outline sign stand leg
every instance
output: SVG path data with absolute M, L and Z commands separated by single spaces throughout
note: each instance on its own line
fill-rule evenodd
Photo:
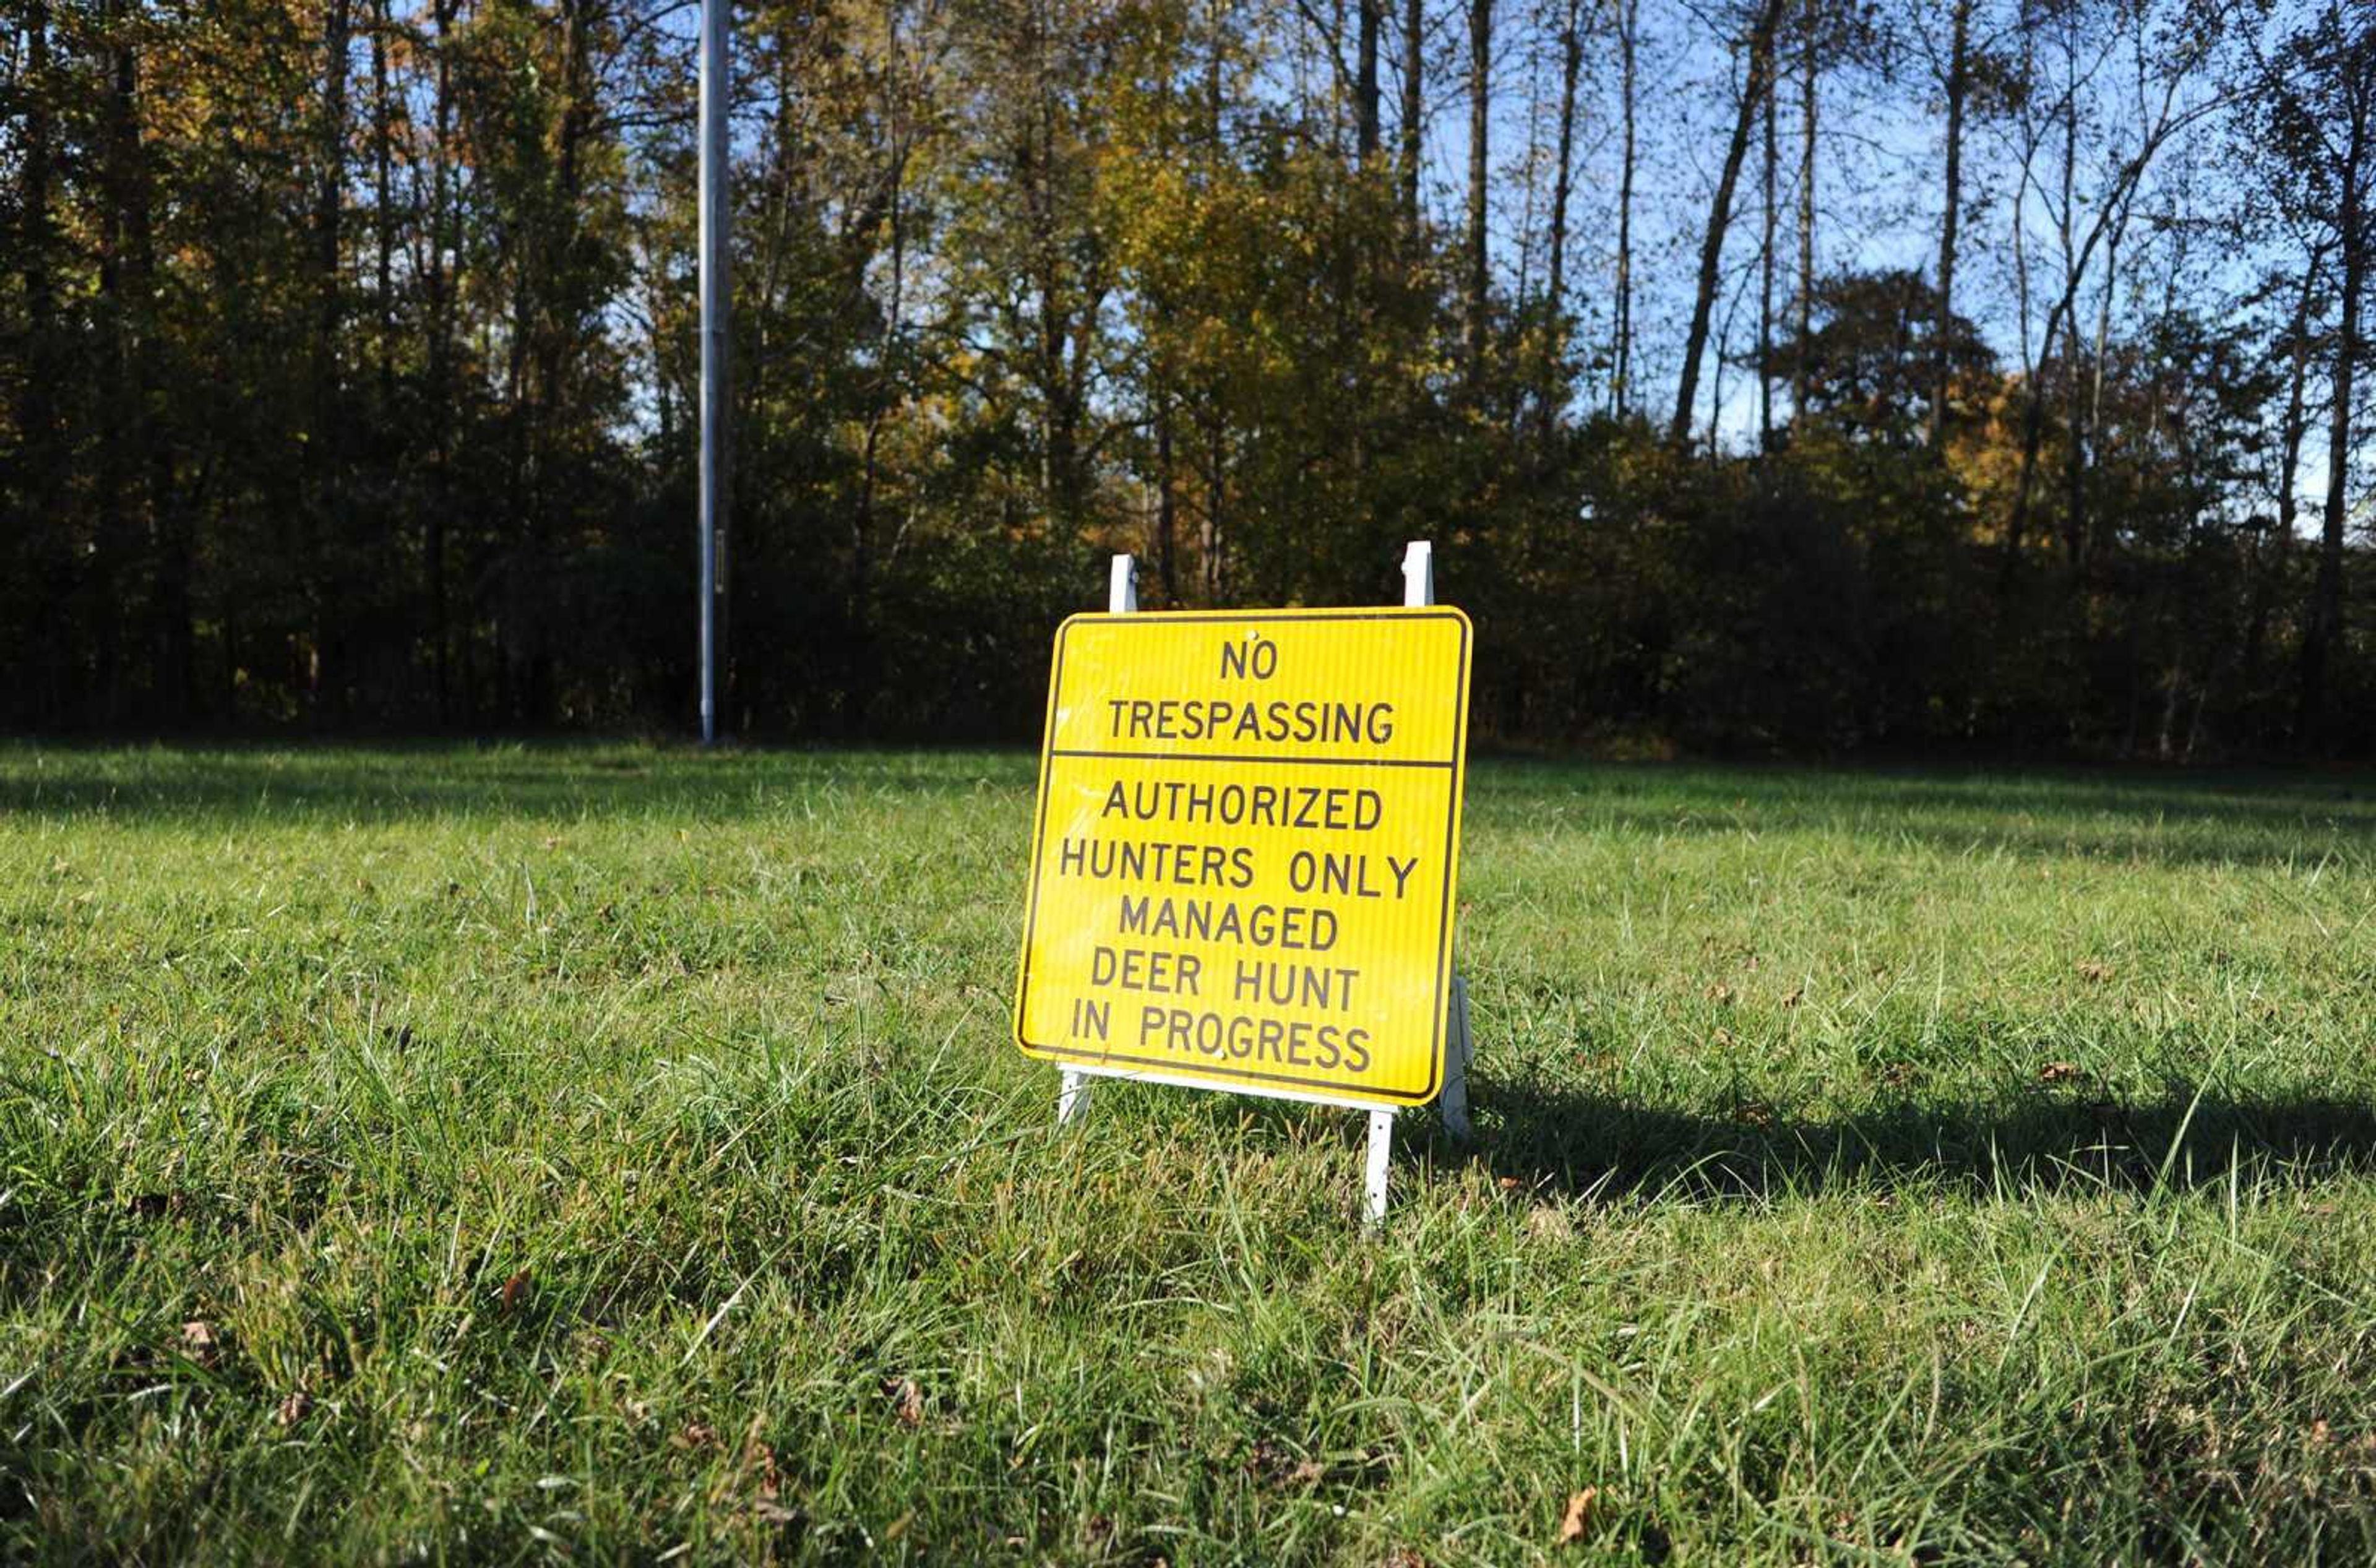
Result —
M 1396 1113 L 1393 1110 L 1376 1110 L 1369 1112 L 1365 1172 L 1366 1220 L 1372 1227 L 1382 1224 L 1386 1212 L 1391 1146 Z
M 1116 553 L 1111 558 L 1109 579 L 1109 612 L 1117 614 L 1137 612 L 1136 569 L 1134 557 L 1128 553 Z M 1086 1109 L 1089 1087 L 1089 1075 L 1069 1068 L 1062 1070 L 1056 1120 L 1060 1126 L 1076 1120 Z
M 1452 979 L 1446 1022 L 1445 1080 L 1440 1101 L 1442 1120 L 1446 1132 L 1457 1142 L 1467 1143 L 1474 1136 L 1468 1111 L 1467 1072 L 1473 1051 L 1466 979 L 1455 973 Z M 1406 607 L 1422 607 L 1434 604 L 1432 540 L 1408 541 L 1402 567 Z

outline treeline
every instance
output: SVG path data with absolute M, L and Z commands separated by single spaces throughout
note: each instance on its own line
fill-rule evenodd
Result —
M 2360 369 L 2376 156 L 2376 18 L 2358 5 L 2168 0 L 745 0 L 737 6 L 734 455 L 728 727 L 752 736 L 1018 737 L 1036 730 L 1052 623 L 1101 599 L 1103 552 L 1139 552 L 1147 606 L 1392 601 L 1401 541 L 1436 539 L 1442 590 L 1477 617 L 1479 729 L 1501 738 L 1788 750 L 1979 745 L 2169 758 L 2369 752 L 2376 706 Z M 14 730 L 689 728 L 695 680 L 694 6 L 665 0 L 17 0 L 0 85 L 0 722 Z

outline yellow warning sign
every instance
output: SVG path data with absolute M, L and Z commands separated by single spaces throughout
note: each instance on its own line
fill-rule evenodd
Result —
M 1426 1102 L 1442 1087 L 1462 801 L 1471 626 L 1456 608 L 1080 615 L 1065 622 L 1055 638 L 1014 1031 L 1023 1051 L 1077 1068 L 1171 1078 L 1248 1091 L 1386 1107 Z

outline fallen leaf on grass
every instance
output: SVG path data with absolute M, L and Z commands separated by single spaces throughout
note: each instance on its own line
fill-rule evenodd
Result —
M 214 1324 L 205 1320 L 192 1320 L 182 1324 L 181 1336 L 184 1352 L 193 1360 L 203 1366 L 214 1366 L 220 1353 L 220 1336 Z
M 1586 1532 L 1598 1496 L 1598 1488 L 1587 1487 L 1573 1493 L 1569 1499 L 1560 1529 L 1558 1540 L 1562 1547 L 1579 1540 Z
M 530 1271 L 525 1267 L 510 1276 L 500 1290 L 500 1307 L 506 1313 L 516 1312 L 527 1302 L 532 1285 Z
M 1765 1128 L 1771 1126 L 1775 1119 L 1772 1110 L 1762 1103 L 1749 1102 L 1736 1107 L 1733 1112 L 1734 1119 L 1741 1124 L 1754 1128 Z
M 2083 980 L 2092 983 L 2099 983 L 2109 980 L 2114 972 L 2109 966 L 2099 961 L 2082 961 L 2077 967 L 2077 972 Z
M 882 1386 L 883 1394 L 890 1402 L 901 1425 L 913 1429 L 921 1425 L 924 1416 L 924 1401 L 919 1385 L 910 1378 L 885 1378 Z
M 716 1430 L 706 1422 L 695 1421 L 687 1424 L 671 1441 L 672 1445 L 687 1451 L 697 1451 L 714 1446 L 716 1440 Z
M 1729 986 L 1721 982 L 1715 982 L 1707 986 L 1705 992 L 1706 999 L 1722 1006 L 1730 1004 L 1734 999 L 1734 992 Z
M 1804 985 L 1795 987 L 1781 999 L 1781 1005 L 1787 1009 L 1798 1006 L 1803 1000 L 1805 992 Z
M 293 1428 L 304 1420 L 313 1408 L 314 1402 L 308 1394 L 301 1389 L 290 1393 L 278 1407 L 275 1419 L 278 1425 L 285 1430 Z
M 2055 1061 L 2046 1064 L 2039 1069 L 2037 1075 L 2040 1082 L 2049 1084 L 2063 1082 L 2082 1076 L 2082 1069 L 2075 1063 L 2065 1061 Z

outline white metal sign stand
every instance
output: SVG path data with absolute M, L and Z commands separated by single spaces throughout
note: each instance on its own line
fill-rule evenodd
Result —
M 1472 1135 L 1467 1093 L 1467 1073 L 1473 1052 L 1466 978 L 1455 973 L 1451 981 L 1445 1044 L 1445 1075 L 1439 1106 L 1445 1129 L 1455 1139 L 1466 1143 Z M 1366 1216 L 1372 1225 L 1382 1221 L 1386 1211 L 1391 1143 L 1396 1111 L 1391 1108 L 1369 1111 L 1365 1173 Z M 1406 607 L 1423 607 L 1435 604 L 1431 541 L 1408 542 L 1403 564 Z M 1135 557 L 1125 553 L 1111 557 L 1108 613 L 1129 613 L 1138 612 Z M 1062 1069 L 1056 1118 L 1060 1125 L 1076 1120 L 1086 1107 L 1091 1074 L 1076 1069 Z

